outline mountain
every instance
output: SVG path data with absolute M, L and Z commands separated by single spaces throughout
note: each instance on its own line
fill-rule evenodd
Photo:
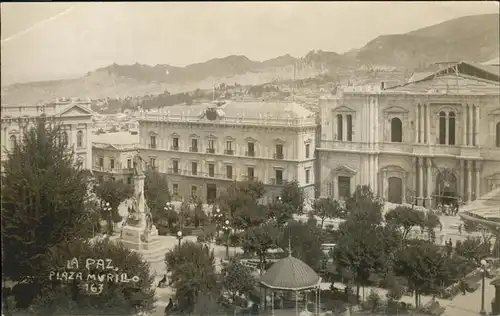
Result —
M 499 53 L 499 32 L 500 16 L 496 13 L 458 18 L 403 34 L 383 35 L 372 40 L 362 47 L 343 54 L 318 50 L 313 50 L 298 60 L 288 54 L 260 62 L 251 60 L 242 55 L 232 55 L 182 67 L 167 65 L 152 66 L 139 64 L 127 65 L 112 65 L 97 69 L 80 78 L 47 82 L 16 84 L 2 88 L 2 102 L 12 104 L 53 100 L 57 97 L 66 96 L 99 98 L 132 96 L 163 93 L 166 89 L 172 93 L 212 88 L 214 82 L 238 83 L 242 85 L 255 85 L 273 81 L 296 78 L 310 78 L 329 70 L 341 83 L 346 78 L 357 79 L 356 83 L 371 82 L 394 76 L 394 72 L 408 73 L 418 68 L 423 68 L 435 62 L 464 60 L 482 62 L 498 57 Z M 295 75 L 294 64 L 300 64 Z

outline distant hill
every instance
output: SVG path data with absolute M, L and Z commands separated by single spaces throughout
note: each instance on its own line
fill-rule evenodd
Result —
M 293 79 L 294 64 L 300 64 L 296 73 L 297 79 L 313 77 L 325 72 L 330 72 L 336 78 L 359 76 L 371 81 L 377 80 L 377 76 L 384 77 L 383 71 L 397 71 L 409 73 L 416 68 L 424 68 L 433 63 L 441 61 L 456 61 L 461 60 L 483 62 L 499 56 L 499 33 L 500 15 L 494 14 L 462 17 L 403 34 L 387 35 L 379 36 L 358 49 L 354 49 L 344 54 L 315 50 L 311 51 L 302 58 L 294 58 L 288 54 L 264 61 L 253 61 L 242 55 L 232 55 L 182 67 L 167 65 L 152 66 L 139 64 L 127 65 L 114 64 L 92 71 L 80 78 L 65 80 L 19 84 L 15 84 L 2 89 L 2 102 L 15 104 L 51 100 L 57 97 L 67 96 L 101 98 L 106 97 L 121 97 L 154 94 L 160 94 L 167 90 L 172 93 L 211 88 L 214 82 L 238 83 L 242 85 L 257 85 L 276 80 Z M 375 75 L 369 78 L 362 73 L 368 69 L 379 69 Z M 364 79 L 355 81 L 361 84 Z

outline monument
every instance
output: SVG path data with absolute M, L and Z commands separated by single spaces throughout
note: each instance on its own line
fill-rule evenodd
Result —
M 163 246 L 159 237 L 157 228 L 153 225 L 151 213 L 146 203 L 144 193 L 144 184 L 145 180 L 144 167 L 144 163 L 137 154 L 134 158 L 134 175 L 133 179 L 134 187 L 133 201 L 132 205 L 129 209 L 129 213 L 121 232 L 121 241 L 123 245 L 129 249 L 138 251 L 142 253 L 145 259 L 151 262 L 156 262 L 163 261 L 165 253 L 168 250 Z

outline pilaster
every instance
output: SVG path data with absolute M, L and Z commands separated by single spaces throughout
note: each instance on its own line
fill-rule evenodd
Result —
M 418 200 L 417 204 L 420 205 L 424 204 L 423 203 L 423 193 L 424 195 L 423 188 L 423 173 L 424 163 L 424 159 L 423 157 L 419 157 L 418 160 L 418 173 L 419 177 L 418 193 Z

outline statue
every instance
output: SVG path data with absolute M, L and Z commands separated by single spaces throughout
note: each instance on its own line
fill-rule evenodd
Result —
M 136 176 L 140 176 L 144 175 L 143 165 L 142 164 L 142 160 L 139 155 L 136 155 L 135 154 L 133 163 L 134 167 L 134 175 Z

